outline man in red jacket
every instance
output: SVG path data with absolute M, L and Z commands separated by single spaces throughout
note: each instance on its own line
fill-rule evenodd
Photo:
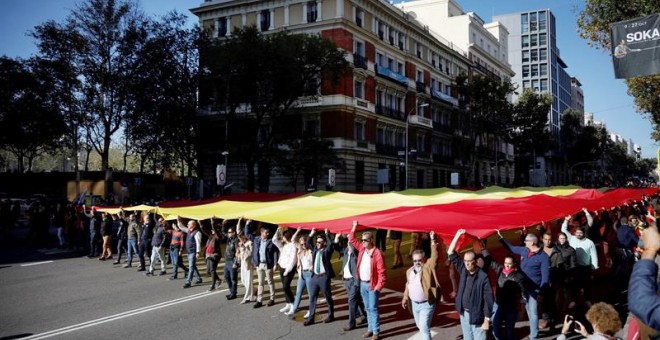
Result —
M 378 308 L 378 303 L 380 292 L 384 287 L 386 280 L 386 272 L 384 259 L 382 254 L 379 249 L 375 247 L 373 237 L 370 232 L 364 232 L 361 236 L 361 241 L 356 240 L 355 233 L 359 222 L 354 221 L 351 233 L 348 234 L 348 240 L 358 252 L 357 269 L 357 276 L 360 283 L 360 291 L 367 311 L 368 327 L 368 331 L 363 334 L 363 338 L 367 338 L 372 337 L 372 340 L 379 339 L 380 327 L 380 318 Z

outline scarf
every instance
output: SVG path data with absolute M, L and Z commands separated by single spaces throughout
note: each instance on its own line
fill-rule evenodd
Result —
M 515 266 L 508 269 L 506 268 L 503 268 L 502 272 L 507 276 L 508 276 L 512 273 L 516 272 L 517 270 L 517 268 Z

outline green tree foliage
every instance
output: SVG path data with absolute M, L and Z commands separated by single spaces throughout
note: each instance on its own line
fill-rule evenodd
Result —
M 189 176 L 197 170 L 197 135 L 196 122 L 198 71 L 199 60 L 198 55 L 199 46 L 204 40 L 198 28 L 186 28 L 186 18 L 183 14 L 171 13 L 159 20 L 150 22 L 148 26 L 149 35 L 136 54 L 133 76 L 129 78 L 129 100 L 133 109 L 127 113 L 125 129 L 126 139 L 126 148 L 141 156 L 140 170 L 144 171 L 145 165 L 149 164 L 154 168 L 161 168 L 182 163 L 187 167 Z
M 465 126 L 468 132 L 471 152 L 469 173 L 468 178 L 474 180 L 477 151 L 480 145 L 487 145 L 487 141 L 491 138 L 498 139 L 503 138 L 513 110 L 512 104 L 506 99 L 515 89 L 511 82 L 500 82 L 488 77 L 480 75 L 474 75 L 470 80 L 465 74 L 456 78 L 460 98 L 459 105 L 466 110 L 469 118 Z M 474 186 L 475 182 L 470 184 Z
M 516 179 L 524 178 L 528 177 L 528 170 L 533 161 L 535 155 L 544 155 L 555 144 L 547 128 L 548 116 L 552 102 L 552 97 L 547 93 L 539 94 L 530 89 L 525 89 L 514 105 L 507 132 L 507 140 L 514 145 L 516 158 L 515 161 Z
M 61 144 L 65 128 L 64 122 L 58 111 L 57 103 L 53 99 L 49 92 L 50 86 L 48 78 L 43 77 L 43 73 L 38 71 L 39 65 L 37 61 L 33 59 L 28 60 L 0 57 L 0 147 L 8 151 L 16 158 L 18 172 L 31 171 L 34 159 L 44 153 L 55 149 Z
M 49 21 L 36 27 L 32 34 L 37 40 L 40 58 L 60 64 L 67 83 L 74 84 L 73 79 L 77 79 L 80 83 L 69 88 L 69 97 L 79 100 L 83 126 L 85 131 L 87 140 L 102 157 L 102 170 L 108 169 L 108 157 L 113 136 L 121 128 L 127 114 L 133 111 L 130 99 L 130 80 L 135 72 L 135 64 L 138 57 L 137 53 L 145 42 L 148 35 L 148 21 L 133 2 L 120 0 L 90 0 L 77 5 L 63 23 Z
M 302 174 L 305 184 L 310 183 L 312 178 L 317 185 L 324 172 L 332 168 L 338 170 L 344 167 L 342 160 L 334 153 L 334 145 L 332 141 L 315 138 L 302 138 L 288 141 L 282 146 L 281 150 L 274 159 L 274 164 L 276 168 L 277 172 L 289 178 L 289 185 L 291 185 L 294 192 L 297 192 L 297 185 Z
M 611 50 L 610 32 L 612 23 L 653 14 L 660 12 L 660 3 L 656 0 L 633 0 L 629 1 L 609 0 L 587 0 L 584 9 L 580 14 L 577 21 L 580 36 L 588 41 L 591 46 L 608 51 Z M 653 76 L 639 77 L 626 79 L 629 95 L 633 96 L 638 112 L 647 115 L 655 127 L 652 135 L 654 139 L 660 140 L 660 75 L 651 75 Z
M 202 52 L 201 63 L 206 71 L 204 75 L 208 86 L 200 91 L 200 103 L 202 107 L 211 107 L 228 114 L 228 139 L 231 143 L 230 152 L 246 165 L 248 191 L 255 191 L 255 165 L 259 166 L 259 191 L 268 191 L 268 180 L 273 159 L 278 144 L 283 142 L 276 137 L 287 133 L 280 134 L 273 128 L 281 118 L 295 109 L 301 96 L 317 96 L 322 83 L 335 84 L 348 69 L 348 64 L 343 53 L 330 41 L 315 35 L 290 34 L 284 31 L 261 35 L 254 26 L 235 30 L 230 38 L 217 40 Z

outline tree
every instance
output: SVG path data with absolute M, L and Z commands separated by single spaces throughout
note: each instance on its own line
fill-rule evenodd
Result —
M 470 165 L 468 177 L 471 181 L 475 179 L 475 169 L 477 154 L 480 149 L 487 148 L 489 138 L 493 138 L 496 143 L 504 134 L 507 129 L 507 120 L 512 114 L 512 105 L 507 99 L 513 92 L 515 88 L 510 82 L 502 82 L 477 74 L 470 79 L 463 74 L 456 78 L 460 100 L 459 105 L 466 110 L 469 118 L 467 124 L 470 147 Z
M 587 0 L 584 10 L 580 14 L 577 21 L 580 36 L 588 41 L 590 45 L 598 49 L 611 50 L 610 32 L 612 23 L 644 16 L 660 12 L 660 3 L 656 0 L 633 0 L 624 2 L 616 0 Z M 654 126 L 655 131 L 651 136 L 656 140 L 660 140 L 660 75 L 651 75 L 653 76 L 640 77 L 625 79 L 628 86 L 628 94 L 634 97 L 637 111 L 647 115 Z
M 128 79 L 130 91 L 129 99 L 134 109 L 126 115 L 125 131 L 134 152 L 142 155 L 140 168 L 143 172 L 148 161 L 154 168 L 159 167 L 163 168 L 180 162 L 187 164 L 188 176 L 197 171 L 196 163 L 197 135 L 196 122 L 198 71 L 199 62 L 198 53 L 200 44 L 205 40 L 199 28 L 186 28 L 186 19 L 184 15 L 176 13 L 170 13 L 158 21 L 153 21 L 148 24 L 149 36 L 136 54 L 135 73 Z
M 147 27 L 147 20 L 133 2 L 121 0 L 88 0 L 75 8 L 62 24 L 51 21 L 37 26 L 32 34 L 37 40 L 40 58 L 53 61 L 66 62 L 67 78 L 80 80 L 79 86 L 68 88 L 70 98 L 79 98 L 83 125 L 88 139 L 95 150 L 101 154 L 101 170 L 107 170 L 112 138 L 122 125 L 127 114 L 133 110 L 130 100 L 128 81 L 135 71 L 134 67 L 140 47 L 145 41 L 148 34 Z
M 279 173 L 289 178 L 289 183 L 292 187 L 294 192 L 297 192 L 297 187 L 301 175 L 304 175 L 304 183 L 310 183 L 312 179 L 318 184 L 319 179 L 324 171 L 332 168 L 337 169 L 342 169 L 343 165 L 342 161 L 335 153 L 333 148 L 334 144 L 332 141 L 315 138 L 302 138 L 300 139 L 293 139 L 286 142 L 277 155 L 274 160 L 275 167 Z
M 18 172 L 31 171 L 34 159 L 44 153 L 56 149 L 61 143 L 65 127 L 63 119 L 59 114 L 57 106 L 49 94 L 50 85 L 47 78 L 41 77 L 42 73 L 36 71 L 38 64 L 34 59 L 26 60 L 0 57 L 0 106 L 0 146 L 14 155 L 17 160 Z
M 601 126 L 582 126 L 582 113 L 573 109 L 568 109 L 562 113 L 561 127 L 561 143 L 565 159 L 569 170 L 570 182 L 572 183 L 576 180 L 575 175 L 581 170 L 605 166 L 608 162 L 610 152 L 615 152 L 613 143 L 609 140 L 609 134 L 606 128 Z
M 547 93 L 539 94 L 530 89 L 526 89 L 518 99 L 513 108 L 509 127 L 507 131 L 507 140 L 514 145 L 516 158 L 515 161 L 516 179 L 525 178 L 529 181 L 527 171 L 531 165 L 535 163 L 535 155 L 543 155 L 551 148 L 552 142 L 551 136 L 547 128 L 548 114 L 552 101 L 552 97 Z
M 246 165 L 248 191 L 255 191 L 255 164 L 259 167 L 259 181 L 260 191 L 265 192 L 268 188 L 272 158 L 281 140 L 276 139 L 278 135 L 274 128 L 280 118 L 291 112 L 296 106 L 301 96 L 317 96 L 322 83 L 335 84 L 348 69 L 348 63 L 345 58 L 345 52 L 338 50 L 334 43 L 317 35 L 298 34 L 294 35 L 284 31 L 263 35 L 253 26 L 235 30 L 230 38 L 217 40 L 201 54 L 201 63 L 206 71 L 204 76 L 208 81 L 208 87 L 200 91 L 200 104 L 204 107 L 212 107 L 227 113 L 228 131 L 228 140 L 231 141 L 230 152 Z

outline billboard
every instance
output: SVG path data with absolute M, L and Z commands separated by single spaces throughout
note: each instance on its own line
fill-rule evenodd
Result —
M 655 14 L 644 17 L 613 23 L 611 27 L 611 50 L 615 74 L 615 77 L 619 79 L 646 76 L 660 73 L 660 14 Z

